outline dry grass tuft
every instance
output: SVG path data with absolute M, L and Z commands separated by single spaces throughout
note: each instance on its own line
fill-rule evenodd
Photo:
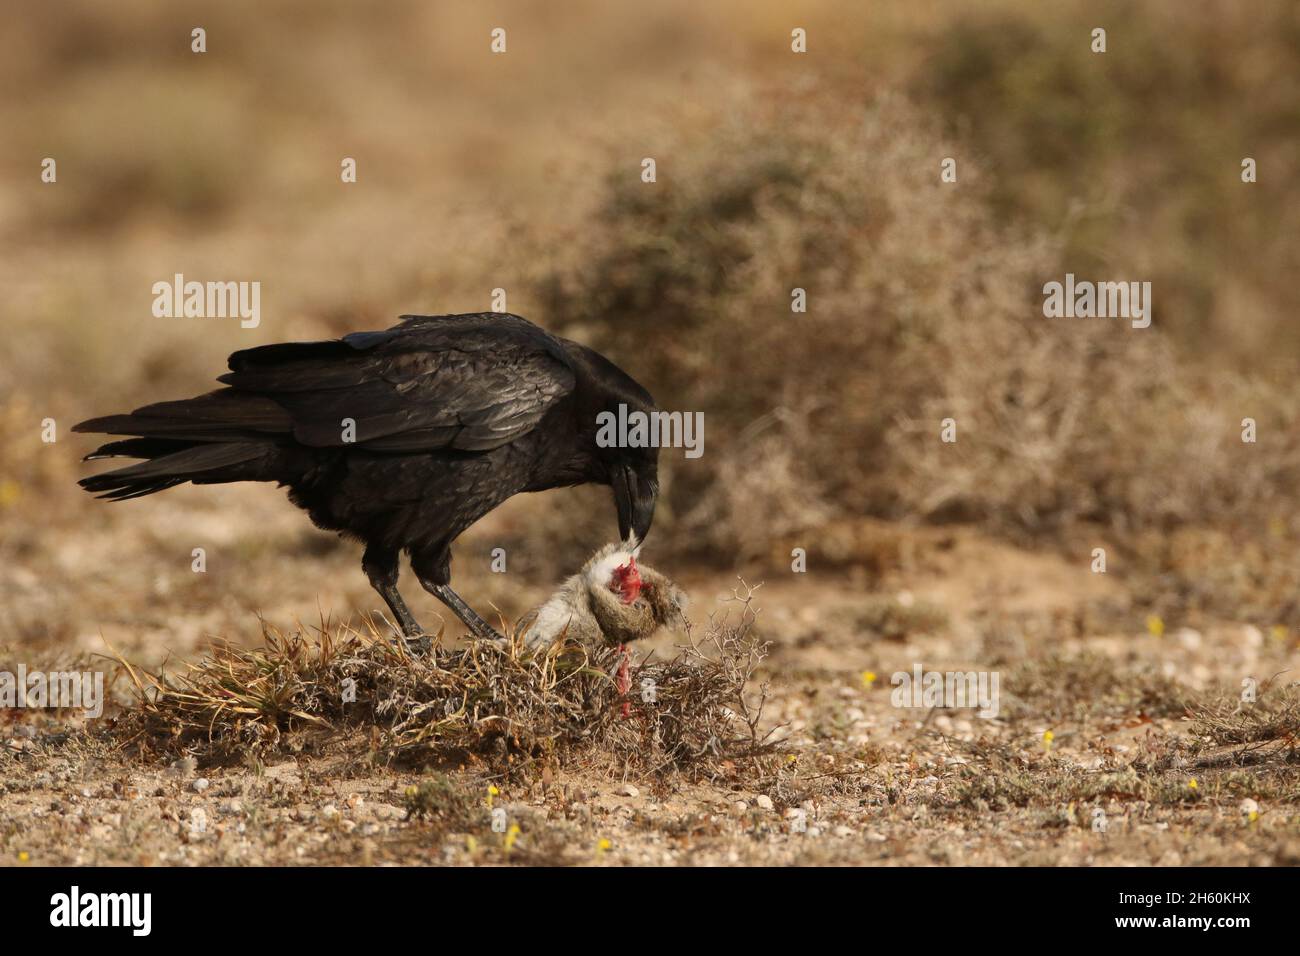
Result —
M 1255 701 L 1243 701 L 1239 697 L 1224 698 L 1196 709 L 1193 714 L 1195 733 L 1212 744 L 1234 748 L 1237 757 L 1242 758 L 1262 750 L 1274 757 L 1290 760 L 1300 758 L 1300 684 L 1292 683 L 1278 687 L 1269 682 L 1263 686 Z
M 766 648 L 752 634 L 754 615 L 746 592 L 738 621 L 712 620 L 699 640 L 691 633 L 670 660 L 645 659 L 631 666 L 631 691 L 621 696 L 613 678 L 620 658 L 616 648 L 585 648 L 564 640 L 548 651 L 530 652 L 515 635 L 506 643 L 474 640 L 452 650 L 436 641 L 428 655 L 413 654 L 368 619 L 362 629 L 328 625 L 288 633 L 264 624 L 264 646 L 250 649 L 220 645 L 181 673 L 148 673 L 122 663 L 134 683 L 138 703 L 119 723 L 117 733 L 144 749 L 220 762 L 242 755 L 338 750 L 384 762 L 478 764 L 507 775 L 553 765 L 605 766 L 618 772 L 660 776 L 681 772 L 693 780 L 762 769 L 777 746 L 759 727 L 768 689 L 750 687 Z
M 1069 656 L 1054 656 L 1024 662 L 1007 676 L 1004 686 L 1009 698 L 1004 704 L 1004 714 L 1011 720 L 1038 720 L 1053 723 L 1071 722 L 1084 723 L 1094 720 L 1144 719 L 1179 716 L 1187 711 L 1191 698 L 1189 689 L 1176 680 L 1149 669 L 1128 670 L 1102 654 L 1085 652 Z
M 904 641 L 917 634 L 935 633 L 947 628 L 950 622 L 948 613 L 944 608 L 926 601 L 903 601 L 891 595 L 873 595 L 849 611 L 854 628 L 889 640 Z

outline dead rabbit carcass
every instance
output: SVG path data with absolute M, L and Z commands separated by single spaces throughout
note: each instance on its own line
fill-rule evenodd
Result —
M 639 548 L 634 541 L 607 545 L 595 553 L 578 573 L 569 578 L 545 603 L 520 621 L 524 644 L 533 649 L 547 648 L 563 637 L 589 646 L 623 645 L 649 636 L 662 627 L 677 629 L 684 627 L 687 596 L 677 585 L 660 573 L 637 562 Z

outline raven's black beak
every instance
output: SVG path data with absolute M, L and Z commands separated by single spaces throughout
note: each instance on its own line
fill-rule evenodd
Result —
M 621 465 L 615 469 L 611 479 L 618 513 L 620 540 L 628 541 L 630 534 L 635 534 L 638 543 L 644 542 L 653 521 L 658 489 L 656 481 L 642 479 L 631 466 Z

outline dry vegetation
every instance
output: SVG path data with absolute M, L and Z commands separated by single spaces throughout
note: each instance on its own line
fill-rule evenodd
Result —
M 677 470 L 669 499 L 675 529 L 709 555 L 760 555 L 771 538 L 864 514 L 968 521 L 1039 536 L 1079 522 L 1128 538 L 1143 530 L 1235 522 L 1261 533 L 1269 518 L 1287 522 L 1290 495 L 1300 479 L 1300 411 L 1291 388 L 1256 376 L 1235 378 L 1179 355 L 1175 336 L 1142 333 L 1119 323 L 1043 319 L 1040 290 L 1044 279 L 1083 269 L 1057 234 L 998 225 L 978 159 L 970 162 L 973 184 L 955 192 L 936 181 L 932 159 L 943 138 L 916 107 L 893 101 L 865 102 L 846 123 L 842 104 L 782 94 L 731 106 L 726 115 L 676 148 L 684 155 L 673 181 L 652 194 L 624 176 L 611 183 L 588 248 L 571 249 L 576 265 L 550 276 L 548 311 L 591 333 L 608 350 L 627 349 L 627 340 L 667 334 L 671 345 L 642 359 L 659 394 L 688 395 L 710 415 L 712 450 L 704 467 Z M 1268 448 L 1242 444 L 1241 420 L 1268 421 Z M 790 315 L 792 276 L 809 292 L 809 314 Z M 939 422 L 952 416 L 960 425 L 956 444 L 936 442 Z M 720 357 L 744 376 L 710 374 Z M 746 508 L 765 514 L 761 527 L 745 519 Z M 1173 306 L 1158 301 L 1159 316 L 1173 321 Z
M 36 9 L 0 34 L 0 264 L 8 355 L 0 376 L 0 670 L 75 663 L 118 671 L 110 719 L 85 726 L 74 713 L 0 712 L 0 861 L 103 863 L 1255 863 L 1300 863 L 1295 677 L 1300 629 L 1300 405 L 1296 346 L 1300 20 L 1292 3 L 986 3 L 802 5 L 812 53 L 790 55 L 788 3 L 523 6 L 388 3 L 383 18 L 340 0 L 205 9 L 210 53 L 188 53 L 192 11 L 132 0 L 108 7 L 86 0 Z M 687 648 L 663 638 L 636 652 L 637 675 L 655 678 L 659 704 L 622 720 L 606 661 L 445 641 L 426 659 L 391 645 L 352 546 L 317 532 L 269 487 L 189 488 L 110 508 L 77 492 L 81 446 L 67 428 L 90 414 L 205 390 L 233 348 L 386 326 L 400 312 L 480 310 L 501 286 L 512 310 L 609 352 L 669 407 L 706 413 L 705 456 L 665 456 L 665 492 L 649 548 L 704 608 Z M 468 533 L 456 550 L 456 584 L 473 605 L 514 617 L 535 603 L 611 532 L 607 493 L 586 488 L 516 499 Z M 1064 275 L 1153 281 L 1153 327 L 1042 318 L 1041 284 Z M 151 318 L 148 289 L 173 273 L 263 282 L 263 325 Z M 997 719 L 893 707 L 888 676 L 921 663 L 930 670 L 997 669 L 1004 697 Z M 723 620 L 737 572 L 765 583 L 744 620 Z M 506 19 L 510 54 L 485 56 L 487 31 Z M 1088 30 L 1102 22 L 1110 37 L 1104 58 L 1088 52 Z M 357 185 L 338 184 L 340 157 L 359 157 Z M 59 158 L 57 186 L 36 179 L 45 155 Z M 937 181 L 943 156 L 958 158 L 959 184 Z M 507 548 L 510 573 L 487 571 L 493 547 Z M 640 183 L 641 157 L 657 157 L 659 182 Z M 935 440 L 945 417 L 959 422 L 955 446 Z M 1259 161 L 1259 182 L 1240 183 L 1242 157 Z M 808 550 L 808 574 L 789 573 L 794 547 Z M 1239 441 L 1244 417 L 1258 421 L 1258 444 Z M 192 548 L 206 548 L 208 572 L 191 573 Z M 808 312 L 790 312 L 793 287 L 807 290 Z M 417 600 L 420 620 L 438 625 L 433 600 Z M 357 679 L 357 702 L 341 704 L 343 678 Z M 1096 547 L 1107 549 L 1107 574 L 1089 570 Z M 39 441 L 44 418 L 57 422 L 58 442 Z
M 178 675 L 143 673 L 122 660 L 137 699 L 114 729 L 114 735 L 139 756 L 199 757 L 204 763 L 339 752 L 370 763 L 415 766 L 470 763 L 495 778 L 527 783 L 548 768 L 593 768 L 651 777 L 679 775 L 691 780 L 733 777 L 754 782 L 771 775 L 776 744 L 759 728 L 767 689 L 748 686 L 764 652 L 752 634 L 753 614 L 745 604 L 738 623 L 718 622 L 666 661 L 643 659 L 630 672 L 632 691 L 621 695 L 612 676 L 622 655 L 616 648 L 590 649 L 565 641 L 537 654 L 524 648 L 519 634 L 507 643 L 473 640 L 457 648 L 410 649 L 369 620 L 365 631 L 323 625 L 313 633 L 265 631 L 263 648 L 220 647 Z

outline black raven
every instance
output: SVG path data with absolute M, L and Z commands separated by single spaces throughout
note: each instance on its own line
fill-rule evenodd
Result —
M 654 412 L 652 396 L 617 366 L 590 348 L 556 336 L 513 314 L 475 313 L 408 317 L 386 331 L 352 333 L 338 340 L 260 346 L 233 353 L 221 389 L 191 399 L 147 405 L 131 413 L 83 421 L 73 431 L 134 436 L 104 444 L 84 460 L 123 456 L 145 461 L 80 480 L 81 487 L 113 500 L 128 500 L 188 482 L 275 481 L 323 529 L 342 532 L 364 542 L 363 569 L 408 637 L 422 631 L 397 590 L 399 554 L 406 550 L 416 577 L 479 637 L 495 636 L 495 631 L 450 588 L 450 545 L 470 525 L 515 494 L 593 482 L 613 488 L 621 537 L 645 540 L 657 500 L 657 448 L 598 446 L 597 416 L 604 412 Z

